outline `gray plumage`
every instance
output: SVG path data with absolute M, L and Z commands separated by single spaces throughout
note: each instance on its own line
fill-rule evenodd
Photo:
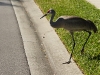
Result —
M 86 44 L 91 34 L 91 30 L 93 30 L 95 34 L 97 32 L 97 28 L 92 21 L 88 20 L 86 20 L 82 18 L 75 16 L 60 16 L 54 23 L 53 20 L 55 15 L 55 11 L 53 9 L 49 9 L 51 10 L 47 10 L 49 11 L 39 19 L 44 18 L 42 17 L 49 15 L 47 14 L 51 14 L 50 23 L 51 26 L 55 28 L 63 28 L 67 30 L 71 33 L 73 42 L 74 42 L 73 45 L 73 49 L 71 54 L 70 57 L 69 61 L 63 64 L 69 63 L 68 64 L 71 62 L 71 59 L 75 45 L 75 40 L 74 39 L 73 32 L 78 31 L 85 31 L 89 33 L 89 35 L 84 44 L 82 48 L 81 53 L 85 52 L 84 51 L 85 44 Z

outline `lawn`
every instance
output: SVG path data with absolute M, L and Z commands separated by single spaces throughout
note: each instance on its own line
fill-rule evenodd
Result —
M 94 6 L 84 0 L 35 0 L 35 1 L 42 11 L 44 13 L 45 13 L 51 8 L 52 8 L 56 11 L 56 15 L 54 21 L 60 16 L 63 15 L 70 15 L 79 16 L 83 18 L 88 19 L 94 22 L 96 26 L 98 29 L 98 33 L 94 34 L 92 31 L 92 34 L 87 43 L 85 47 L 85 50 L 83 55 L 80 55 L 80 51 L 82 47 L 82 46 L 86 39 L 88 35 L 88 33 L 84 32 L 75 32 L 74 35 L 76 43 L 75 49 L 74 51 L 73 58 L 74 60 L 85 75 L 100 75 L 100 30 L 99 32 L 100 28 L 100 10 L 95 8 Z M 57 29 L 55 29 L 56 32 L 64 44 L 66 48 L 70 53 L 72 49 L 72 44 L 71 40 L 72 42 L 71 35 L 68 33 L 69 32 L 61 28 Z M 50 18 L 50 16 L 47 16 L 48 21 Z

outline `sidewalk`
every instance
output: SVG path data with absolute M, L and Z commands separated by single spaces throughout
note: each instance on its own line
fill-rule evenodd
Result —
M 100 9 L 100 0 L 86 0 L 95 6 L 96 8 Z

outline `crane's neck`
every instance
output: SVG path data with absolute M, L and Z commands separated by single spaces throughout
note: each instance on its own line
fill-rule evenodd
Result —
M 51 16 L 50 21 L 51 26 L 54 27 L 55 27 L 55 22 L 53 22 L 53 21 L 55 14 L 54 12 Z

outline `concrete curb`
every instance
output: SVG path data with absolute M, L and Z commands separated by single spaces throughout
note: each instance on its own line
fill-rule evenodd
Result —
M 97 8 L 100 9 L 100 0 L 95 0 L 97 1 L 93 0 L 86 0 Z
M 23 0 L 22 3 L 27 13 L 29 18 L 32 23 L 33 24 L 34 24 L 33 26 L 35 29 L 37 33 L 39 39 L 42 43 L 43 48 L 44 46 L 44 51 L 45 51 L 51 67 L 53 72 L 54 72 L 54 75 L 83 75 L 82 73 L 74 61 L 72 59 L 72 63 L 70 64 L 61 64 L 63 63 L 67 61 L 68 61 L 69 57 L 69 54 L 63 44 L 60 40 L 59 38 L 53 29 L 49 24 L 49 23 L 46 18 L 41 19 L 39 18 L 43 15 L 39 8 L 35 3 L 33 0 Z M 33 71 L 33 67 L 31 66 L 34 66 L 29 63 L 30 71 Z M 30 60 L 32 60 L 31 58 L 29 61 L 28 59 L 28 63 L 30 61 L 32 63 Z M 30 75 L 35 75 L 35 74 L 31 72 L 32 74 Z M 27 54 L 26 52 L 27 57 L 30 57 Z M 31 47 L 33 48 L 32 45 Z M 23 42 L 25 43 L 25 41 Z M 25 44 L 23 45 L 25 46 Z

